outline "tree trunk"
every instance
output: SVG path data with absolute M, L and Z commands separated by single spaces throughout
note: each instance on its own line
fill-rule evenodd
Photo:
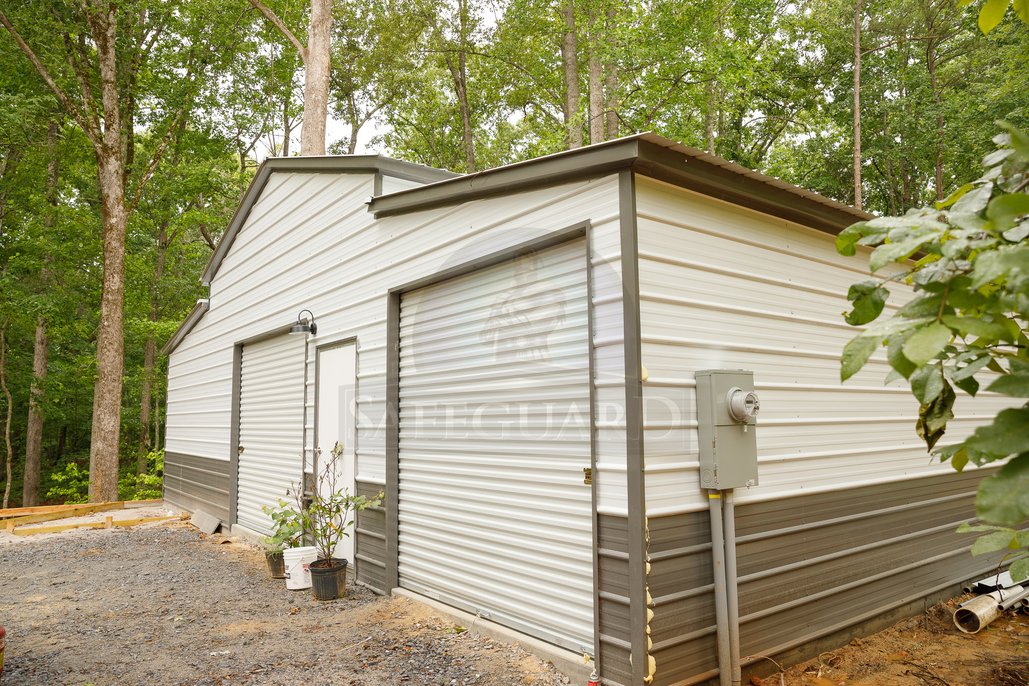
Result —
M 861 148 L 860 80 L 861 61 L 861 32 L 862 0 L 855 0 L 853 20 L 853 39 L 854 61 L 853 86 L 853 159 L 854 205 L 857 209 L 862 209 Z
M 574 149 L 582 146 L 582 130 L 578 115 L 580 95 L 578 56 L 578 45 L 575 21 L 574 0 L 568 0 L 560 9 L 564 22 L 564 30 L 561 47 L 564 87 L 564 99 L 563 108 L 564 122 L 567 133 L 567 149 Z
M 22 505 L 26 507 L 38 505 L 40 484 L 43 425 L 44 421 L 42 404 L 43 398 L 43 386 L 47 372 L 49 343 L 47 338 L 45 320 L 39 316 L 36 324 L 33 361 L 33 377 L 30 392 L 29 411 L 26 429 L 26 447 L 23 484 Z
M 4 221 L 6 210 L 6 202 L 7 190 L 0 190 L 0 240 L 2 240 L 4 235 Z M 0 180 L 1 182 L 6 173 L 9 163 L 10 157 L 5 155 L 3 158 L 0 158 Z
M 140 401 L 140 438 L 137 455 L 137 474 L 145 474 L 148 468 L 148 455 L 153 447 L 151 440 L 151 420 L 152 393 L 157 354 L 156 341 L 152 332 L 147 337 L 145 344 L 143 376 Z M 157 323 L 159 316 L 159 292 L 157 287 L 163 279 L 168 243 L 166 227 L 162 225 L 159 230 L 154 278 L 154 287 L 151 297 L 151 305 L 149 317 L 151 323 Z
M 289 114 L 289 107 L 291 103 L 291 89 L 287 87 L 283 105 L 283 127 L 284 131 L 283 138 L 283 143 L 281 153 L 281 157 L 288 157 L 290 152 L 290 139 L 292 128 L 292 123 Z
M 705 85 L 705 113 L 704 118 L 706 151 L 710 154 L 715 155 L 715 119 L 716 97 L 716 83 L 713 75 L 710 75 Z
M 107 14 L 94 17 L 94 32 L 100 76 L 104 119 L 103 139 L 97 150 L 98 180 L 101 193 L 103 250 L 103 276 L 97 344 L 97 376 L 94 389 L 90 454 L 90 502 L 117 501 L 122 387 L 124 367 L 124 320 L 126 215 L 120 133 L 121 128 L 115 44 L 115 9 L 112 5 Z
M 604 89 L 601 84 L 603 68 L 596 49 L 591 49 L 590 54 L 590 143 L 599 143 L 604 140 Z M 596 36 L 591 47 L 596 48 Z
M 61 426 L 58 436 L 58 441 L 52 457 L 52 464 L 57 464 L 62 459 L 66 449 L 67 442 L 68 426 L 66 424 Z
M 935 135 L 936 139 L 935 152 L 935 192 L 936 202 L 944 198 L 943 164 L 945 143 L 944 130 L 944 122 L 940 90 L 938 82 L 937 70 L 938 66 L 937 61 L 936 42 L 934 38 L 929 39 L 926 50 L 926 62 L 934 102 L 935 116 Z
M 160 429 L 162 424 L 161 417 L 161 410 L 160 395 L 154 395 L 153 426 L 154 434 L 152 446 L 159 449 L 161 445 L 160 436 Z
M 27 507 L 38 505 L 41 476 L 42 443 L 44 420 L 43 404 L 45 379 L 47 374 L 49 343 L 46 333 L 46 321 L 42 316 L 37 318 L 34 340 L 33 375 L 30 390 L 28 415 L 26 427 L 26 443 L 22 500 L 22 505 Z M 59 152 L 58 148 L 59 130 L 56 121 L 51 121 L 48 126 L 47 144 L 48 152 L 47 177 L 47 201 L 49 209 L 43 224 L 51 230 L 56 224 L 59 176 Z M 50 277 L 50 266 L 44 266 L 41 272 L 42 289 L 48 288 Z
M 152 448 L 151 437 L 152 380 L 154 372 L 156 357 L 156 344 L 152 336 L 148 336 L 145 347 L 143 378 L 140 405 L 140 443 L 137 455 L 137 474 L 145 474 L 148 468 L 148 456 Z
M 332 0 L 311 0 L 311 16 L 305 62 L 304 113 L 301 131 L 301 156 L 325 155 L 326 127 L 330 73 L 332 10 Z
M 605 102 L 605 130 L 606 138 L 610 140 L 618 137 L 619 131 L 618 102 L 618 69 L 616 57 L 617 51 L 617 34 L 616 30 L 617 14 L 617 6 L 613 3 L 608 6 L 607 13 L 607 53 L 604 66 L 605 76 L 604 86 Z
M 5 467 L 5 487 L 3 496 L 2 507 L 6 509 L 9 505 L 12 477 L 13 455 L 11 436 L 11 430 L 13 406 L 13 399 L 6 383 L 6 321 L 0 324 L 0 389 L 5 399 L 6 410 L 5 415 L 5 427 L 4 432 L 6 452 Z
M 354 97 L 354 91 L 352 87 L 348 94 L 347 105 L 347 109 L 350 127 L 350 134 L 348 139 L 347 154 L 352 155 L 356 153 L 357 141 L 358 134 L 363 124 L 360 120 L 357 104 Z
M 476 165 L 474 147 L 474 135 L 472 127 L 470 109 L 467 92 L 467 63 L 466 54 L 463 44 L 458 52 L 457 63 L 451 53 L 447 54 L 446 61 L 454 83 L 455 91 L 458 101 L 462 125 L 462 136 L 465 159 L 466 173 L 476 172 Z

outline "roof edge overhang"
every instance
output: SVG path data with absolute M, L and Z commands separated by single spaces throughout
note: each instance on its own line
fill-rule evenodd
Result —
M 210 308 L 210 300 L 205 298 L 198 300 L 189 314 L 172 336 L 161 349 L 161 354 L 167 355 L 174 351 L 186 336 L 197 324 Z
M 273 173 L 280 172 L 313 173 L 364 173 L 390 176 L 429 184 L 453 178 L 461 175 L 443 170 L 402 161 L 376 154 L 368 155 L 328 156 L 269 158 L 262 163 L 244 194 L 223 235 L 209 261 L 201 278 L 203 286 L 209 286 L 231 246 Z
M 378 217 L 401 214 L 539 187 L 580 178 L 592 178 L 623 170 L 627 170 L 835 235 L 850 224 L 871 218 L 870 214 L 810 191 L 767 176 L 702 151 L 684 146 L 654 134 L 646 133 L 560 153 L 373 198 L 369 209 Z
M 601 176 L 624 169 L 630 168 L 639 153 L 639 136 L 633 136 L 562 152 L 475 173 L 385 195 L 374 197 L 369 204 L 369 209 L 377 218 L 406 213 L 534 188 L 575 179 Z

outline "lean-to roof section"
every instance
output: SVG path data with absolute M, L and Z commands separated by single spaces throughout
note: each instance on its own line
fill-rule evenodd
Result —
M 871 218 L 869 214 L 823 196 L 651 133 L 636 135 L 425 185 L 421 187 L 372 198 L 370 209 L 378 217 L 427 209 L 559 182 L 574 178 L 603 175 L 619 169 L 628 169 L 730 202 L 834 234 L 854 222 Z

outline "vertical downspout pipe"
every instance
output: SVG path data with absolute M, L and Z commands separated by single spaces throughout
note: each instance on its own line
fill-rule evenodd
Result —
M 737 574 L 735 513 L 734 504 L 734 493 L 732 489 L 724 490 L 724 530 L 726 593 L 728 621 L 728 631 L 731 665 L 731 676 L 732 686 L 740 686 L 741 682 L 740 644 L 739 637 L 739 612 Z
M 725 553 L 725 542 L 723 532 L 724 521 L 721 490 L 709 490 L 708 495 L 709 500 L 712 549 L 713 577 L 717 634 L 717 642 L 719 677 L 719 686 L 731 686 L 732 659 L 729 636 L 729 619 L 726 586 Z

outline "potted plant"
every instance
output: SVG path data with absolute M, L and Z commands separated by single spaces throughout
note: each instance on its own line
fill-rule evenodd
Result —
M 356 512 L 380 505 L 383 494 L 379 493 L 377 497 L 370 499 L 362 495 L 353 495 L 345 488 L 338 487 L 343 445 L 337 441 L 331 452 L 331 456 L 322 470 L 305 511 L 304 521 L 317 553 L 318 559 L 310 565 L 313 593 L 316 600 L 333 600 L 345 594 L 347 560 L 334 557 L 335 551 L 344 538 L 349 538 Z
M 261 510 L 272 519 L 272 527 L 271 534 L 262 538 L 262 542 L 266 545 L 265 556 L 271 577 L 275 579 L 285 578 L 285 568 L 283 554 L 283 549 L 296 547 L 301 541 L 304 525 L 304 518 L 300 512 L 286 501 L 280 499 L 275 506 L 264 505 Z

